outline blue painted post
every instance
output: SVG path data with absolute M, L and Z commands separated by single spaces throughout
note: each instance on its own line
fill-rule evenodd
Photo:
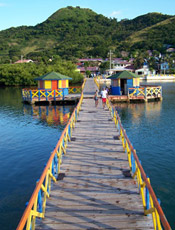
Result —
M 71 137 L 71 129 L 69 124 L 68 131 L 69 137 Z
M 138 96 L 139 92 L 139 88 L 138 90 L 139 87 L 135 87 L 137 88 L 136 92 L 136 96 Z
M 148 210 L 150 206 L 149 201 L 149 191 L 147 187 L 144 188 L 146 188 L 145 191 L 145 197 L 146 201 L 145 199 L 146 205 L 146 210 Z M 147 178 L 149 178 L 148 175 Z
M 133 175 L 134 174 L 136 169 L 135 168 L 135 160 L 132 152 L 131 154 L 131 158 L 132 170 Z
M 55 167 L 55 172 L 57 176 L 58 174 L 58 158 L 56 153 L 54 157 Z
M 64 89 L 62 89 L 63 99 L 64 101 Z
M 25 207 L 27 207 L 29 203 L 30 202 L 26 202 L 25 205 Z
M 38 212 L 42 213 L 42 195 L 41 190 L 39 190 L 38 195 Z
M 161 201 L 158 197 L 157 199 L 158 201 L 161 206 Z
M 32 103 L 32 91 L 30 89 L 30 100 Z
M 56 93 L 54 89 L 54 101 L 56 101 Z
M 52 173 L 54 177 L 54 171 L 55 159 L 53 157 L 52 164 Z
M 46 100 L 47 102 L 48 100 L 48 94 L 47 90 L 45 90 Z
M 38 99 L 40 102 L 40 90 L 38 90 Z

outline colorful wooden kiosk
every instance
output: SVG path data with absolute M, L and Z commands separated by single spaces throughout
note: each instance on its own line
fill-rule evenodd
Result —
M 111 94 L 114 95 L 128 95 L 128 89 L 131 88 L 139 88 L 140 84 L 139 82 L 140 78 L 139 76 L 131 72 L 127 71 L 121 71 L 123 72 L 118 72 L 118 73 L 113 75 L 107 78 L 110 79 L 111 79 Z
M 162 98 L 162 87 L 160 86 L 140 86 L 140 76 L 131 72 L 124 70 L 126 71 L 119 72 L 107 78 L 112 80 L 111 81 L 111 92 L 110 99 L 113 101 L 122 101 L 141 100 L 145 101 L 152 100 L 161 100 Z
M 68 94 L 69 82 L 72 78 L 65 76 L 59 73 L 53 72 L 51 72 L 35 79 L 36 80 L 38 81 L 38 89 L 41 90 L 58 90 L 62 89 L 63 90 L 63 94 L 66 95 Z
M 38 81 L 38 89 L 32 89 L 34 90 L 28 89 L 23 89 L 22 91 L 22 95 L 23 101 L 30 103 L 32 103 L 44 101 L 49 101 L 64 100 L 64 98 L 69 92 L 69 80 L 73 79 L 72 78 L 65 76 L 59 73 L 53 72 L 51 72 L 35 79 L 36 80 Z

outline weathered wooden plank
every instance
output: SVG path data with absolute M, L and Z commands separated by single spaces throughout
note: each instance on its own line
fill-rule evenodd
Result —
M 94 107 L 94 101 L 91 99 L 85 99 L 74 130 L 73 131 L 73 141 L 70 142 L 67 149 L 67 153 L 63 158 L 63 162 L 61 166 L 61 172 L 65 177 L 52 185 L 51 196 L 47 201 L 45 220 L 39 220 L 37 224 L 37 229 L 66 229 L 84 229 L 88 230 L 103 229 L 153 229 L 151 215 L 144 217 L 142 203 L 136 181 L 132 179 L 129 173 L 129 167 L 127 159 L 127 155 L 123 150 L 121 140 L 113 137 L 118 137 L 119 133 L 115 126 L 107 109 L 103 110 L 100 101 L 98 109 Z M 85 87 L 86 95 L 93 96 L 92 90 L 93 86 L 89 82 Z

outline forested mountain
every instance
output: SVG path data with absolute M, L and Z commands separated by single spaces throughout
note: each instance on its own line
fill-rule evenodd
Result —
M 132 20 L 123 20 L 118 23 L 116 19 L 108 18 L 89 9 L 85 9 L 78 7 L 67 7 L 59 10 L 52 15 L 44 22 L 35 26 L 23 26 L 0 31 L 0 62 L 9 62 L 10 58 L 13 61 L 18 60 L 22 54 L 26 58 L 30 58 L 37 60 L 41 57 L 50 57 L 53 55 L 59 55 L 67 59 L 78 58 L 90 56 L 95 57 L 106 57 L 109 49 L 112 49 L 116 54 L 123 50 L 127 51 L 131 51 L 139 49 L 154 49 L 162 52 L 165 43 L 166 44 L 175 45 L 175 17 L 158 13 L 150 13 L 136 18 Z

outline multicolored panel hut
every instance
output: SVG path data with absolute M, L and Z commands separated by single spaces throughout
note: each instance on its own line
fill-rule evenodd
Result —
M 55 90 L 62 89 L 63 91 L 64 96 L 67 95 L 68 95 L 69 82 L 72 78 L 65 76 L 59 73 L 53 72 L 51 72 L 35 79 L 36 80 L 38 81 L 38 89 L 41 90 Z
M 140 86 L 140 76 L 131 72 L 124 70 L 126 71 L 119 72 L 107 78 L 110 79 L 111 79 L 111 94 L 114 95 L 127 95 L 128 93 L 128 89 L 131 88 L 139 88 Z

